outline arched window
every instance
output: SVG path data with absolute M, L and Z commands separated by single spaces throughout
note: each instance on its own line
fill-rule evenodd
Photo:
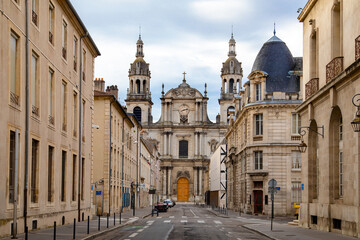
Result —
M 133 110 L 133 112 L 135 116 L 139 123 L 140 122 L 141 124 L 141 114 L 142 116 L 141 108 L 137 106 L 137 108 L 136 106 Z
M 234 87 L 234 79 L 230 79 L 229 82 L 229 93 L 233 93 Z
M 229 106 L 231 107 L 228 107 L 227 112 L 227 123 L 229 123 L 231 113 L 233 115 L 235 115 L 235 108 L 233 106 Z
M 313 202 L 313 200 L 318 198 L 319 194 L 319 167 L 318 138 L 318 134 L 314 131 L 309 131 L 308 134 L 308 163 L 309 161 L 308 168 L 308 176 L 309 176 L 307 180 L 308 182 L 309 196 L 309 202 Z M 312 120 L 310 124 L 310 129 L 317 129 L 317 124 L 315 120 Z
M 137 80 L 136 81 L 136 93 L 140 93 L 140 84 L 141 84 L 139 79 Z
M 188 141 L 186 140 L 180 140 L 179 143 L 179 158 L 187 158 L 188 156 Z
M 342 146 L 343 136 L 342 115 L 340 109 L 336 106 L 332 111 L 330 119 L 329 134 L 329 146 L 330 154 L 329 152 L 330 162 L 330 170 L 333 175 L 330 179 L 330 187 L 331 185 L 330 194 L 331 199 L 337 199 L 343 197 L 343 150 Z
M 146 80 L 143 80 L 143 92 L 146 92 Z
M 223 89 L 226 94 L 227 91 L 227 81 L 228 80 L 224 79 L 224 89 Z

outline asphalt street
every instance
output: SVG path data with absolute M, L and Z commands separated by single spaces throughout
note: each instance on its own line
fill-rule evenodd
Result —
M 95 239 L 112 240 L 143 240 L 147 239 L 156 240 L 169 239 L 173 240 L 180 239 L 212 240 L 219 239 L 243 240 L 247 239 L 260 240 L 270 239 L 258 233 L 242 227 L 242 225 L 247 223 L 241 218 L 225 218 L 219 217 L 213 214 L 206 209 L 188 205 L 177 205 L 174 207 L 169 209 L 168 212 L 161 212 L 159 216 L 149 217 L 142 219 L 127 226 L 107 233 Z

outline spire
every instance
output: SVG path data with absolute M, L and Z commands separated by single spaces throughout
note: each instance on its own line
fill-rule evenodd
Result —
M 231 57 L 235 57 L 236 55 L 235 48 L 236 42 L 233 36 L 233 24 L 232 26 L 231 39 L 229 41 L 229 51 L 228 56 Z
M 141 26 L 139 26 L 139 38 L 136 44 L 137 44 L 137 48 L 136 57 L 139 58 L 139 57 L 142 58 L 144 57 L 143 48 L 143 42 L 141 38 Z
M 186 82 L 185 76 L 186 74 L 185 70 L 183 74 L 184 75 L 183 82 Z
M 274 21 L 274 31 L 273 32 L 275 37 L 276 33 L 276 23 Z

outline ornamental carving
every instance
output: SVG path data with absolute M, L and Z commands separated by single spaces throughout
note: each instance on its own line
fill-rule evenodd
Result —
M 189 96 L 193 96 L 191 97 L 195 96 L 195 90 L 191 88 L 178 88 L 174 90 L 175 95 L 178 96 L 184 96 L 182 97 Z
M 190 179 L 190 175 L 189 171 L 183 171 L 185 172 L 181 171 L 178 171 L 177 174 L 177 178 L 184 177 L 188 178 L 189 179 Z
M 335 57 L 331 62 L 326 65 L 326 83 L 327 83 L 333 79 L 335 77 L 343 71 L 343 57 Z
M 306 99 L 307 99 L 312 96 L 312 95 L 318 91 L 319 87 L 319 80 L 318 78 L 314 78 L 312 79 L 306 83 L 305 88 L 305 93 Z
M 355 60 L 358 60 L 360 57 L 360 36 L 358 36 L 355 40 Z

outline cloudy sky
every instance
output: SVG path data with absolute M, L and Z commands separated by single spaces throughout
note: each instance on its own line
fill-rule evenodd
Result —
M 228 47 L 232 26 L 236 43 L 237 59 L 242 63 L 244 75 L 242 83 L 246 81 L 258 52 L 262 46 L 273 34 L 273 25 L 276 21 L 276 35 L 285 42 L 294 56 L 302 56 L 302 26 L 297 19 L 297 10 L 304 7 L 308 0 L 100 0 L 71 0 L 72 3 L 86 26 L 99 49 L 102 55 L 95 60 L 95 78 L 104 78 L 106 85 L 118 85 L 120 102 L 125 105 L 126 91 L 128 84 L 128 72 L 131 62 L 135 61 L 136 44 L 139 34 L 139 26 L 141 26 L 141 33 L 144 44 L 145 60 L 150 64 L 154 122 L 159 119 L 161 110 L 160 105 L 161 84 L 165 83 L 165 92 L 180 85 L 185 70 L 188 84 L 204 92 L 204 83 L 208 83 L 208 111 L 210 119 L 214 121 L 219 109 L 218 100 L 220 93 L 221 82 L 220 73 L 222 63 L 227 59 Z

